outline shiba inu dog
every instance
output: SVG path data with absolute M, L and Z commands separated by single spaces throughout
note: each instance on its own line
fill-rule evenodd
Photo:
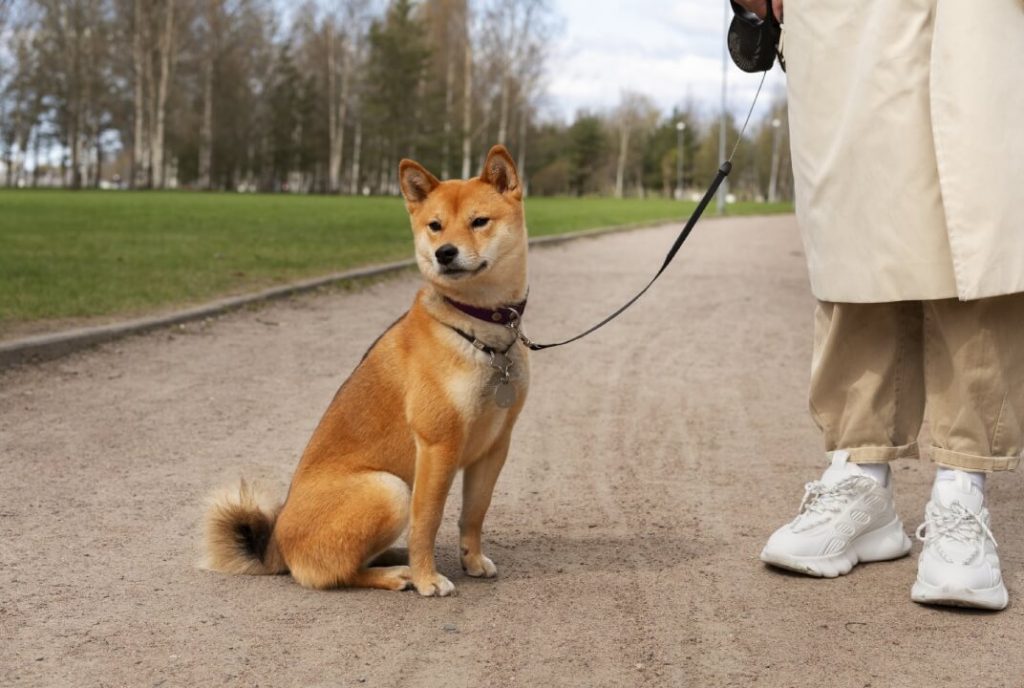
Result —
M 511 326 L 522 315 L 527 293 L 527 238 L 520 180 L 512 158 L 504 146 L 493 147 L 478 178 L 441 182 L 415 161 L 403 160 L 398 172 L 414 236 L 416 259 L 425 281 L 410 310 L 377 340 L 334 398 L 305 449 L 283 505 L 272 505 L 247 484 L 216 496 L 205 519 L 205 568 L 227 573 L 266 574 L 290 572 L 298 583 L 312 588 L 361 587 L 401 590 L 413 587 L 423 596 L 447 596 L 455 589 L 450 580 L 435 569 L 434 544 L 448 492 L 456 473 L 464 471 L 460 537 L 462 567 L 469 576 L 495 577 L 497 569 L 481 548 L 481 531 L 496 481 L 506 459 L 512 430 L 527 395 L 528 353 Z M 408 564 L 396 565 L 391 546 L 408 527 Z

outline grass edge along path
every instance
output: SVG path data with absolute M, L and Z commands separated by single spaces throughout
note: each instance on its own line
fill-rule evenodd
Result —
M 145 317 L 62 330 L 7 340 L 0 338 L 0 370 L 24 363 L 36 363 L 57 358 L 110 341 L 163 328 L 213 317 L 248 306 L 337 285 L 354 288 L 381 280 L 414 268 L 416 263 L 412 258 L 391 263 L 366 267 L 297 282 L 239 296 L 218 299 L 198 306 Z M 551 245 L 613 233 L 666 225 L 672 221 L 654 221 L 646 223 L 599 228 L 531 238 L 530 247 Z
M 344 280 L 347 271 L 409 257 L 410 249 L 408 221 L 399 198 L 248 196 L 234 194 L 0 191 L 0 340 L 15 334 L 136 317 L 278 287 L 288 290 L 295 282 L 326 276 L 326 282 Z M 696 204 L 659 201 L 600 199 L 532 198 L 526 203 L 531 238 L 629 228 L 682 220 Z M 790 210 L 786 205 L 741 204 L 732 207 L 732 214 Z

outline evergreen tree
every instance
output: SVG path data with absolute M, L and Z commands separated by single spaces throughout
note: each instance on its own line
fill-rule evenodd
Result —
M 425 26 L 414 16 L 412 0 L 393 0 L 383 19 L 373 23 L 370 29 L 365 102 L 367 123 L 372 125 L 371 133 L 376 137 L 377 152 L 387 166 L 396 166 L 400 156 L 416 157 L 421 127 L 424 77 L 429 65 L 430 51 L 425 41 Z M 389 168 L 383 171 L 390 176 Z
M 570 127 L 568 133 L 569 184 L 571 192 L 578 196 L 600 190 L 600 181 L 597 177 L 598 166 L 603 162 L 607 147 L 602 122 L 596 115 L 581 113 Z
M 295 169 L 300 119 L 300 90 L 299 73 L 294 64 L 290 42 L 281 46 L 274 68 L 270 95 L 271 111 L 270 124 L 271 162 L 275 187 L 281 190 L 287 183 L 289 173 Z

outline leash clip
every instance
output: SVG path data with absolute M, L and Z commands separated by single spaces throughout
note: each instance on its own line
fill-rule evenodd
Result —
M 538 348 L 533 341 L 528 338 L 525 334 L 520 331 L 516 333 L 520 341 L 528 348 L 532 350 L 536 350 Z
M 525 334 L 521 328 L 521 314 L 514 308 L 508 306 L 508 310 L 511 314 L 509 321 L 506 325 L 515 335 L 517 339 L 523 343 L 529 349 L 534 349 L 534 344 Z

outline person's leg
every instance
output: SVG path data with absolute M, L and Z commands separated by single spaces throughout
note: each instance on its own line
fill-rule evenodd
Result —
M 767 563 L 813 575 L 830 577 L 847 573 L 856 563 L 894 558 L 907 554 L 911 545 L 895 512 L 888 468 L 890 459 L 918 456 L 917 439 L 924 409 L 922 358 L 922 314 L 920 302 L 861 304 L 820 302 L 816 312 L 810 396 L 811 413 L 823 433 L 831 464 L 820 480 L 809 484 L 797 518 L 777 530 L 766 544 L 760 558 Z
M 1024 447 L 1024 297 L 1023 293 L 967 302 L 952 299 L 925 302 L 925 375 L 928 406 L 927 415 L 932 441 L 931 456 L 939 466 L 966 471 L 996 472 L 1016 469 Z
M 984 501 L 984 476 L 987 472 L 1013 470 L 1019 464 L 1024 446 L 1024 293 L 969 302 L 951 300 L 925 302 L 925 373 L 932 456 L 939 468 L 921 532 L 925 543 L 912 596 L 915 601 L 1003 609 L 1008 599 Z
M 917 437 L 921 426 L 925 403 L 922 355 L 922 308 L 920 302 L 905 302 L 858 304 L 821 302 L 816 312 L 815 337 L 809 403 L 813 418 L 822 431 L 826 452 L 842 449 L 850 452 L 850 461 L 861 465 L 886 464 L 895 458 L 918 458 Z

